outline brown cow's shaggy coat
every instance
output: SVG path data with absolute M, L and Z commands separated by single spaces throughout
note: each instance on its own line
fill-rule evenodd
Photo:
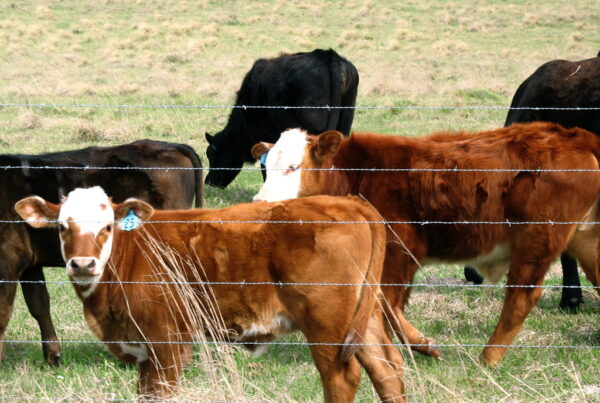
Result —
M 402 223 L 390 224 L 383 283 L 410 283 L 420 263 L 431 261 L 470 262 L 492 281 L 499 281 L 508 269 L 508 285 L 541 285 L 551 262 L 566 248 L 579 259 L 589 280 L 598 287 L 600 277 L 596 260 L 598 233 L 597 226 L 566 224 L 547 225 L 548 222 L 598 221 L 597 205 L 600 188 L 600 174 L 596 172 L 535 172 L 526 169 L 571 169 L 598 170 L 600 154 L 600 138 L 579 128 L 565 129 L 558 124 L 538 123 L 517 125 L 481 133 L 442 133 L 420 138 L 356 133 L 346 140 L 340 133 L 326 132 L 318 136 L 308 136 L 306 149 L 300 167 L 305 168 L 393 168 L 401 171 L 384 171 L 302 170 L 298 196 L 326 194 L 334 195 L 359 194 L 372 203 L 386 220 L 405 222 L 459 222 L 455 224 L 420 224 Z M 500 320 L 488 344 L 506 346 L 512 343 L 526 317 L 542 293 L 541 288 L 507 288 Z M 403 287 L 382 287 L 400 320 L 410 289 Z M 490 365 L 498 365 L 507 347 L 487 346 L 481 356 Z M 405 331 L 411 344 L 420 342 L 420 333 L 406 323 L 394 325 L 398 332 Z M 432 171 L 428 169 L 455 169 L 512 169 L 495 172 L 475 171 Z M 484 222 L 540 222 L 544 224 L 488 224 Z M 257 198 L 268 195 L 269 176 Z M 480 222 L 465 225 L 460 222 Z

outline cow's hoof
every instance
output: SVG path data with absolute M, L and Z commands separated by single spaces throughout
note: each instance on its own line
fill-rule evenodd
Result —
M 422 335 L 418 346 L 411 346 L 412 350 L 424 355 L 429 356 L 436 359 L 442 360 L 442 356 L 441 352 L 435 344 L 434 339 L 427 338 Z
M 483 278 L 477 271 L 477 270 L 471 267 L 465 265 L 464 270 L 464 276 L 466 281 L 471 282 L 475 284 L 482 284 L 483 282 Z
M 582 296 L 575 296 L 571 297 L 563 297 L 560 302 L 559 307 L 560 308 L 565 311 L 571 313 L 577 313 L 581 304 L 583 303 L 583 299 Z
M 496 368 L 502 360 L 503 356 L 503 352 L 497 348 L 493 347 L 486 347 L 482 352 L 478 360 L 485 366 L 492 368 Z
M 56 352 L 48 351 L 44 351 L 44 353 L 45 359 L 48 364 L 53 367 L 60 367 L 61 355 L 60 351 Z

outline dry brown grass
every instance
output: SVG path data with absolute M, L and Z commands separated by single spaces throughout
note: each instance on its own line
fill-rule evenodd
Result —
M 183 333 L 191 332 L 192 337 L 199 347 L 199 359 L 195 365 L 201 369 L 205 377 L 207 386 L 199 388 L 198 385 L 184 385 L 177 398 L 206 401 L 216 401 L 247 400 L 244 389 L 245 381 L 233 357 L 233 348 L 225 344 L 228 331 L 223 320 L 210 285 L 193 285 L 189 282 L 206 282 L 200 259 L 191 252 L 189 256 L 182 256 L 167 245 L 163 244 L 151 235 L 147 237 L 148 259 L 153 262 L 155 271 L 163 281 L 176 284 L 169 286 L 164 286 L 163 291 L 170 303 L 169 308 L 175 318 L 182 312 L 190 320 L 185 324 L 188 328 L 178 330 Z
M 20 113 L 18 117 L 18 127 L 23 130 L 30 130 L 35 129 L 41 127 L 41 121 L 40 116 L 31 109 L 27 109 Z
M 125 126 L 117 127 L 108 127 L 102 124 L 84 119 L 80 119 L 77 131 L 77 138 L 80 142 L 87 143 L 96 143 L 109 142 L 125 138 L 130 135 L 133 130 Z

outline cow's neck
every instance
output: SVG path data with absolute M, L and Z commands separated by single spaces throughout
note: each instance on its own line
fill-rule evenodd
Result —
M 132 267 L 132 254 L 124 253 L 130 248 L 127 241 L 132 236 L 116 228 L 115 229 L 111 256 L 105 267 L 102 275 L 97 283 L 89 287 L 84 287 L 74 284 L 75 289 L 84 306 L 84 311 L 89 324 L 90 315 L 101 326 L 104 321 L 110 320 L 110 317 L 116 297 L 125 293 L 125 288 L 129 288 L 129 284 L 118 284 L 119 281 L 126 281 L 131 279 L 124 279 L 122 273 L 122 268 Z
M 367 171 L 371 169 L 384 168 L 408 168 L 410 163 L 410 146 L 413 142 L 413 139 L 400 136 L 389 136 L 369 134 L 355 134 L 343 141 L 337 153 L 332 160 L 326 161 L 322 168 L 338 168 L 338 170 L 328 171 L 322 171 L 325 176 L 324 187 L 329 195 L 343 196 L 350 194 L 361 194 L 366 190 L 364 185 L 377 180 L 378 175 L 387 174 L 382 171 Z M 347 168 L 352 169 L 360 168 L 366 170 L 343 170 Z
M 377 164 L 372 162 L 372 158 L 365 158 L 365 155 L 371 152 L 364 145 L 357 141 L 356 134 L 343 141 L 336 155 L 330 160 L 325 162 L 322 168 L 336 168 L 335 170 L 329 171 L 323 171 L 325 176 L 325 185 L 324 189 L 328 189 L 328 193 L 332 195 L 341 196 L 349 194 L 357 194 L 360 189 L 360 184 L 366 171 L 345 170 L 343 169 L 368 168 L 375 168 Z
M 318 174 L 324 176 L 323 189 L 327 194 L 337 196 L 344 196 L 350 193 L 353 193 L 353 186 L 356 182 L 356 172 L 339 170 L 333 170 L 329 171 L 322 171 Z M 328 160 L 322 167 L 326 169 L 331 168 L 348 168 L 344 163 L 344 161 Z

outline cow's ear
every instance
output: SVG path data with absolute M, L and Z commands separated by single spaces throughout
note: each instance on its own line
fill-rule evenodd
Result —
M 207 132 L 205 132 L 205 137 L 208 143 L 211 144 L 212 144 L 214 140 L 214 136 Z
M 314 150 L 313 148 L 314 157 L 319 161 L 323 161 L 331 158 L 335 156 L 343 140 L 343 134 L 337 131 L 326 131 L 318 136 Z
M 35 228 L 50 228 L 59 226 L 57 222 L 60 206 L 46 201 L 38 196 L 31 196 L 33 197 L 28 197 L 19 201 L 15 205 L 15 210 L 28 224 Z
M 113 206 L 115 213 L 115 221 L 121 222 L 127 217 L 134 217 L 143 222 L 148 220 L 154 213 L 154 208 L 147 203 L 137 199 L 128 199 L 121 203 Z M 134 225 L 131 229 L 137 228 L 137 225 Z
M 263 154 L 268 153 L 274 145 L 273 143 L 261 142 L 254 145 L 251 150 L 251 155 L 252 153 L 253 158 L 259 160 Z

